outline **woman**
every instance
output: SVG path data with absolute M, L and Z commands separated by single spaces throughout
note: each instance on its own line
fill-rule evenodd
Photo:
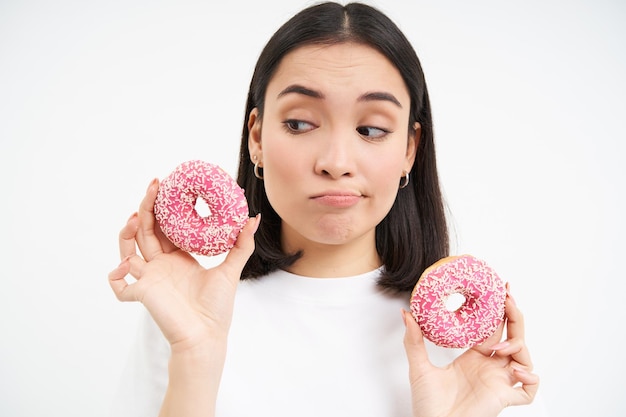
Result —
M 243 129 L 238 180 L 246 192 L 251 213 L 260 213 L 250 220 L 222 264 L 207 270 L 164 238 L 154 221 L 153 208 L 159 181 L 153 180 L 137 212 L 120 232 L 121 264 L 108 277 L 119 300 L 142 302 L 166 339 L 145 345 L 140 356 L 152 364 L 135 364 L 135 371 L 149 376 L 134 383 L 136 400 L 158 405 L 162 416 L 416 416 L 496 416 L 507 406 L 532 403 L 539 385 L 524 341 L 522 316 L 509 295 L 506 302 L 506 340 L 503 327 L 484 344 L 462 353 L 428 345 L 406 309 L 408 294 L 425 268 L 448 254 L 447 230 L 437 175 L 428 93 L 418 58 L 406 38 L 386 16 L 367 5 L 326 3 L 304 9 L 281 27 L 268 42 L 259 59 L 250 86 Z M 149 405 L 131 411 L 131 403 L 121 400 L 119 405 L 132 415 L 150 415 Z M 124 278 L 129 274 L 138 280 L 129 285 Z

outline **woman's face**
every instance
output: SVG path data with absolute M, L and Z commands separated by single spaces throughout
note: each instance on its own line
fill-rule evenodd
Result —
M 352 245 L 364 254 L 375 252 L 375 227 L 387 214 L 395 199 L 401 178 L 412 166 L 419 133 L 410 135 L 408 128 L 410 97 L 400 73 L 382 54 L 368 46 L 352 43 L 333 45 L 313 45 L 300 47 L 284 57 L 267 88 L 263 118 L 259 119 L 255 108 L 249 119 L 250 134 L 249 145 L 250 155 L 259 159 L 268 200 L 283 221 L 283 245 L 287 251 L 313 249 L 317 247 Z

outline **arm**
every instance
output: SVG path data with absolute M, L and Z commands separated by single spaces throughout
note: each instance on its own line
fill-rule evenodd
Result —
M 176 416 L 197 417 L 215 416 L 215 407 L 221 374 L 225 357 L 225 347 L 213 346 L 208 346 L 191 352 L 172 352 L 169 364 L 169 382 L 160 413 L 160 417 Z
M 155 180 L 150 185 L 137 213 L 133 214 L 121 231 L 119 238 L 120 256 L 123 262 L 109 274 L 109 282 L 118 299 L 122 301 L 139 301 L 145 306 L 170 344 L 169 382 L 160 416 L 213 416 L 222 371 L 236 288 L 244 265 L 254 249 L 254 234 L 260 221 L 258 217 L 248 222 L 222 264 L 210 269 L 205 269 L 189 254 L 177 248 L 163 236 L 154 218 L 153 209 L 159 183 Z M 137 280 L 128 284 L 125 278 L 129 274 Z

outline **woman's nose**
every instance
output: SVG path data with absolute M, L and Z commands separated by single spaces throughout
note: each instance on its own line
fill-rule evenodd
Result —
M 327 176 L 336 179 L 346 176 L 350 176 L 354 175 L 357 154 L 354 144 L 354 132 L 344 132 L 342 133 L 337 132 L 329 134 L 325 140 L 321 141 L 316 161 L 315 172 L 320 175 Z

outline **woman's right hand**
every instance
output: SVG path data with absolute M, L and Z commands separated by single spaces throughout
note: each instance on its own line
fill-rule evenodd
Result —
M 260 221 L 259 216 L 250 219 L 239 235 L 236 243 L 221 264 L 208 270 L 202 266 L 189 254 L 173 245 L 162 233 L 155 219 L 153 210 L 159 184 L 156 179 L 151 182 L 137 212 L 132 215 L 119 234 L 120 265 L 109 274 L 109 282 L 117 298 L 122 301 L 139 301 L 145 306 L 171 345 L 173 352 L 185 352 L 208 346 L 225 344 L 230 325 L 236 288 L 243 268 L 254 249 L 254 234 Z M 137 280 L 131 283 L 125 281 L 128 273 Z

